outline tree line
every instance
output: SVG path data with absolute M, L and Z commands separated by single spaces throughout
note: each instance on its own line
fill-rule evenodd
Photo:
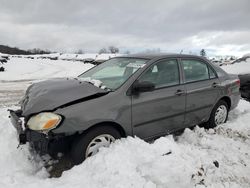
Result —
M 14 55 L 25 55 L 40 54 L 47 54 L 52 53 L 48 50 L 44 50 L 37 48 L 27 50 L 23 50 L 16 47 L 10 47 L 6 45 L 0 45 L 0 53 L 2 53 Z
M 5 45 L 0 45 L 0 53 L 2 53 L 14 55 L 25 55 L 42 54 L 48 54 L 52 53 L 52 52 L 48 50 L 44 50 L 39 48 L 35 48 L 27 50 L 23 50 L 18 48 L 19 47 L 12 47 Z M 119 53 L 119 48 L 114 46 L 110 46 L 106 48 L 101 48 L 98 53 L 100 54 L 109 53 Z M 84 51 L 81 49 L 80 49 L 74 53 L 78 54 L 84 54 Z

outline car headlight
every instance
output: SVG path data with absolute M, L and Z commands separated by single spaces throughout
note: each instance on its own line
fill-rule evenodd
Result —
M 60 115 L 54 113 L 48 112 L 44 112 L 40 113 L 31 117 L 28 121 L 27 123 L 28 127 L 32 130 L 41 131 L 47 131 L 56 128 L 59 124 L 61 122 L 62 118 Z

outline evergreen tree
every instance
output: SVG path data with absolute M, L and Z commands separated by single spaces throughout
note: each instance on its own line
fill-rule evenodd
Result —
M 200 56 L 205 57 L 206 56 L 206 52 L 205 49 L 202 49 L 200 52 Z

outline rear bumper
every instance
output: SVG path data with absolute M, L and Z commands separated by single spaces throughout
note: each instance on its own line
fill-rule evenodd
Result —
M 236 108 L 239 103 L 240 99 L 240 94 L 234 94 L 236 95 L 232 95 L 230 96 L 231 100 L 231 105 L 230 110 L 232 110 Z

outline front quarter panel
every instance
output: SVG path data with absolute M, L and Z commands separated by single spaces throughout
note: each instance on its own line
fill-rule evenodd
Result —
M 112 92 L 104 96 L 76 104 L 63 108 L 56 110 L 55 113 L 61 114 L 64 118 L 62 124 L 51 132 L 56 133 L 54 134 L 65 133 L 72 134 L 76 132 L 81 132 L 87 129 L 96 124 L 106 122 L 113 122 L 121 125 L 127 135 L 132 135 L 131 122 L 131 101 L 130 97 L 120 93 L 116 91 L 117 92 Z

